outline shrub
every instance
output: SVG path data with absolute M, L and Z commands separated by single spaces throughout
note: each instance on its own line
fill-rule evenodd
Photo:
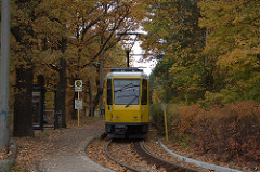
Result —
M 164 130 L 165 130 L 164 121 L 164 115 L 162 110 L 161 109 L 161 104 L 152 104 L 151 107 L 151 112 L 152 120 L 154 125 L 158 131 L 159 132 L 157 133 L 161 135 L 165 133 Z
M 170 119 L 171 131 L 171 138 L 175 141 L 177 141 L 183 145 L 189 146 L 199 153 L 203 154 L 206 153 L 211 153 L 219 155 L 226 160 L 235 159 L 239 160 L 256 161 L 260 161 L 260 106 L 256 102 L 250 101 L 239 101 L 241 102 L 236 102 L 222 106 L 217 106 L 213 107 L 209 110 L 205 110 L 196 105 L 179 107 L 176 111 L 169 110 L 171 121 Z
M 208 102 L 208 104 L 213 105 L 221 105 L 224 99 L 224 96 L 220 93 L 212 93 L 207 91 L 205 94 L 206 102 Z
M 160 135 L 164 135 L 165 133 L 165 122 L 164 111 L 162 109 L 162 105 L 160 104 L 152 104 L 151 107 L 151 114 L 152 120 Z M 168 104 L 167 107 L 167 115 L 168 127 L 169 135 L 172 135 L 170 128 L 172 128 L 174 124 L 175 121 L 177 120 L 178 108 L 181 105 L 175 104 Z M 174 119 L 176 120 L 173 120 Z

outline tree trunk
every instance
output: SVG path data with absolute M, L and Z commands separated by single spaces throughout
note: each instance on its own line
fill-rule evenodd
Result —
M 72 99 L 74 100 L 72 100 L 73 102 L 73 109 L 71 111 L 71 118 L 73 119 L 77 119 L 77 110 L 75 108 L 75 99 L 79 98 L 78 97 L 78 93 L 76 92 L 74 92 L 74 95 Z
M 58 101 L 60 101 L 61 105 L 62 122 L 62 128 L 66 128 L 66 92 L 67 84 L 66 67 L 66 60 L 63 58 L 61 58 L 61 62 L 60 75 L 60 84 L 58 88 L 60 92 L 60 96 Z
M 34 136 L 35 134 L 33 129 L 32 128 L 31 115 L 32 109 L 31 105 L 32 97 L 32 79 L 33 73 L 31 68 L 18 67 L 17 69 L 16 67 L 16 81 L 15 92 L 14 113 L 14 126 L 13 135 L 16 136 L 22 137 L 23 136 Z
M 90 84 L 91 85 L 89 80 L 87 80 L 86 83 L 86 105 L 87 103 L 86 110 L 86 117 L 87 115 L 87 107 L 89 107 L 89 117 L 91 113 L 90 112 L 91 104 L 90 99 L 91 101 L 91 91 L 90 86 L 91 88 Z
M 63 37 L 60 43 L 60 49 L 63 54 L 63 57 L 60 58 L 60 66 L 59 73 L 60 79 L 57 92 L 57 101 L 59 105 L 58 108 L 58 110 L 60 110 L 62 118 L 62 128 L 66 128 L 66 93 L 67 83 L 66 66 L 66 61 L 64 57 L 65 56 L 65 52 L 67 48 L 67 39 L 64 37 Z
M 87 103 L 87 92 L 85 88 L 85 91 L 83 93 L 83 100 L 82 98 L 83 102 L 83 105 L 84 103 L 83 108 L 83 116 L 86 117 L 87 115 L 86 111 L 87 113 L 87 108 L 86 103 L 87 105 L 86 101 Z
M 93 101 L 93 107 L 90 106 L 89 116 L 91 116 L 91 109 L 93 111 L 93 115 L 94 114 L 96 107 L 99 103 L 100 99 L 100 78 L 98 77 L 97 76 L 95 82 L 96 80 L 96 95 Z M 99 68 L 97 68 L 96 71 L 96 73 L 99 73 Z M 91 105 L 91 102 L 90 103 Z
M 84 107 L 83 105 L 83 116 L 87 116 L 87 108 L 88 98 L 90 85 L 89 80 L 88 82 L 87 80 L 85 85 L 83 85 L 83 101 L 85 105 Z
M 59 71 L 60 79 L 60 81 L 57 86 L 56 98 L 55 105 L 55 113 L 61 113 L 62 119 L 62 128 L 66 128 L 66 94 L 67 79 L 66 74 L 66 62 L 64 58 L 62 58 L 60 59 L 61 65 L 61 67 Z M 59 125 L 58 127 L 60 127 Z
M 94 114 L 96 107 L 99 103 L 100 97 L 99 93 L 97 93 L 93 101 L 93 107 L 90 107 L 89 113 L 89 117 L 94 117 L 92 116 L 91 115 L 91 109 L 93 111 L 93 115 Z

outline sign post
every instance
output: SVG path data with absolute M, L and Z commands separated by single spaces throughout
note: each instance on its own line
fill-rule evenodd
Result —
M 78 128 L 80 124 L 80 122 L 79 113 L 80 115 L 79 110 L 82 109 L 82 100 L 80 100 L 79 93 L 79 92 L 82 92 L 82 80 L 76 80 L 75 83 L 75 92 L 77 92 L 78 94 L 78 98 L 79 99 L 75 100 L 75 109 L 77 109 L 78 117 Z

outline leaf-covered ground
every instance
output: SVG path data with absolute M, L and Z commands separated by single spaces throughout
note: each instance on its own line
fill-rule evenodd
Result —
M 118 160 L 122 163 L 124 163 L 132 167 L 147 171 L 165 172 L 166 170 L 163 168 L 157 168 L 155 164 L 151 164 L 146 161 L 143 157 L 136 153 L 135 149 L 133 147 L 132 148 L 133 144 L 131 141 L 124 140 L 120 140 L 116 143 L 113 143 L 109 148 L 108 150 L 111 156 Z M 108 142 L 106 141 L 93 141 L 88 147 L 86 151 L 87 155 L 94 161 L 102 165 L 103 167 L 108 168 L 115 171 L 127 171 L 118 164 L 112 161 L 106 156 L 105 151 L 105 147 Z M 149 151 L 156 155 L 160 157 L 187 167 L 199 169 L 201 170 L 202 169 L 195 166 L 193 165 L 195 164 L 184 164 L 180 161 L 179 161 L 172 157 L 165 151 L 156 143 L 157 137 L 156 130 L 152 129 L 154 130 L 149 130 L 149 131 L 145 144 Z
M 186 147 L 186 148 L 177 144 L 171 143 L 173 142 L 168 142 L 162 141 L 166 146 L 169 149 L 174 153 L 190 158 L 216 165 L 223 167 L 230 168 L 238 170 L 245 172 L 260 172 L 260 164 L 255 162 L 247 162 L 246 164 L 244 163 L 242 164 L 238 161 L 233 160 L 233 161 L 218 158 L 218 155 L 214 154 L 206 154 L 202 155 L 195 153 L 194 152 L 192 149 Z
M 192 150 L 176 144 L 170 141 L 166 142 L 164 138 L 162 137 L 159 139 L 173 152 L 180 155 L 202 161 L 218 165 L 223 167 L 236 169 L 245 172 L 260 172 L 260 168 L 255 164 L 251 164 L 257 166 L 250 168 L 243 166 L 239 166 L 237 162 L 231 161 L 226 161 L 226 162 L 214 159 L 214 155 L 201 155 L 197 154 Z M 87 149 L 87 155 L 94 161 L 98 163 L 107 168 L 117 171 L 126 171 L 124 169 L 114 162 L 107 158 L 105 154 L 105 146 L 107 143 L 107 141 L 94 141 Z M 170 156 L 164 149 L 160 147 L 157 141 L 157 133 L 155 129 L 150 130 L 148 136 L 146 140 L 145 145 L 150 152 L 162 158 L 172 162 L 177 163 L 184 166 L 197 169 L 203 171 L 209 171 L 201 168 L 191 163 L 185 163 L 177 159 Z M 141 161 L 143 160 L 139 158 L 140 157 L 133 155 L 129 147 L 130 143 L 129 145 L 120 145 L 120 148 L 117 144 L 118 147 L 110 148 L 110 152 L 116 159 L 120 159 L 120 161 L 125 163 L 131 166 L 135 166 L 135 161 L 139 161 L 139 166 L 145 166 L 145 162 Z M 151 167 L 152 171 L 165 171 L 162 169 L 158 169 Z
M 77 120 L 69 120 L 67 123 L 68 129 L 58 130 L 45 129 L 44 131 L 36 131 L 36 136 L 33 138 L 30 137 L 16 138 L 17 143 L 18 147 L 18 152 L 17 157 L 14 168 L 14 171 L 31 171 L 38 168 L 37 166 L 40 162 L 51 159 L 51 155 L 55 148 L 53 144 L 53 140 L 58 137 L 70 131 L 70 129 L 77 129 L 78 127 Z M 217 160 L 212 156 L 206 155 L 201 156 L 196 154 L 192 151 L 179 146 L 170 142 L 167 143 L 163 141 L 169 149 L 176 153 L 187 157 L 192 158 L 226 167 L 240 169 L 238 170 L 244 171 L 259 172 L 260 170 L 256 163 L 251 165 L 257 165 L 253 168 L 245 168 L 241 167 L 237 168 L 237 164 L 234 162 L 225 162 Z M 104 153 L 104 147 L 106 142 L 101 141 L 100 143 L 94 142 L 94 146 L 90 146 L 88 149 L 88 153 L 93 159 L 95 161 L 108 168 L 112 169 L 116 171 L 127 171 L 110 160 L 108 160 Z M 155 150 L 157 151 L 152 152 L 163 158 L 171 160 L 171 158 L 166 154 L 164 150 L 158 148 L 158 144 L 156 142 L 156 131 L 152 130 L 148 136 L 146 144 L 147 148 L 151 151 Z M 99 120 L 99 118 L 83 118 L 81 122 L 79 129 L 86 128 L 88 127 L 87 123 L 88 124 Z M 8 150 L 7 148 L 2 148 L 4 149 L 0 149 L 0 161 L 9 157 L 12 155 L 12 150 Z M 90 147 L 100 148 L 98 152 Z M 129 161 L 129 159 L 126 159 L 125 162 Z M 127 152 L 131 149 L 126 149 Z M 130 161 L 134 159 L 133 157 Z M 97 155 L 99 156 L 92 156 Z
M 12 152 L 13 151 L 9 150 L 10 149 L 5 147 L 1 149 L 0 150 L 0 161 L 1 161 L 8 158 L 12 156 Z
M 94 161 L 98 163 L 104 167 L 109 169 L 113 169 L 115 171 L 119 171 L 117 172 L 123 171 L 127 171 L 127 170 L 123 168 L 118 164 L 108 158 L 105 153 L 105 147 L 107 143 L 107 141 L 95 141 L 87 148 L 86 152 L 88 156 L 89 157 Z
M 84 117 L 86 118 L 81 118 L 80 125 L 80 127 L 78 127 L 78 121 L 76 120 L 68 120 L 67 123 L 67 129 L 57 130 L 49 129 L 45 129 L 42 131 L 35 131 L 35 137 L 17 137 L 15 138 L 17 143 L 17 157 L 14 166 L 13 170 L 16 171 L 30 172 L 35 170 L 33 169 L 38 169 L 38 165 L 43 161 L 52 159 L 51 158 L 51 152 L 53 152 L 55 148 L 53 144 L 53 140 L 58 137 L 68 132 L 72 129 L 78 129 L 87 128 L 89 124 L 94 122 L 100 120 L 100 118 L 94 118 Z M 11 151 L 7 151 L 7 148 L 3 148 L 5 149 L 0 149 L 0 161 L 7 158 L 11 156 L 10 153 L 12 153 Z

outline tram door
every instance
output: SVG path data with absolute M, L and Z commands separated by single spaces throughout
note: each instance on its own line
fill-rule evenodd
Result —
M 149 99 L 148 96 L 148 81 L 145 79 L 143 79 L 142 82 L 142 91 L 141 106 L 142 104 L 141 111 L 141 121 L 144 122 L 148 122 L 148 110 L 149 112 L 148 99 Z
M 106 117 L 105 115 L 106 122 L 113 122 L 112 106 L 113 104 L 113 94 L 112 79 L 107 79 L 106 86 L 106 98 L 105 102 L 106 100 L 105 107 L 105 113 Z

